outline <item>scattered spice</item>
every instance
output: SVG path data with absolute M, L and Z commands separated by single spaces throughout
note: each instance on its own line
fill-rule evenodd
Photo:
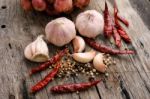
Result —
M 99 80 L 95 80 L 97 81 L 93 81 L 84 83 L 82 83 L 68 84 L 55 86 L 50 89 L 52 92 L 57 93 L 62 93 L 75 92 L 84 90 L 96 85 L 101 81 Z
M 61 66 L 61 65 L 59 62 L 54 69 L 42 80 L 36 84 L 36 85 L 31 88 L 31 93 L 34 93 L 40 90 L 46 86 L 49 82 L 53 80 L 58 71 Z
M 68 51 L 68 50 L 66 47 L 65 49 L 61 51 L 50 59 L 50 60 L 46 62 L 39 66 L 32 69 L 31 70 L 29 74 L 31 75 L 35 73 L 39 72 L 46 69 L 47 68 L 51 65 L 54 64 L 60 60 Z

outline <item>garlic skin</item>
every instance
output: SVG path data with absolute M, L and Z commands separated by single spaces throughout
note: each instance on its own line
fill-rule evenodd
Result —
M 100 34 L 104 33 L 103 32 L 104 26 L 104 21 L 103 17 L 100 13 L 95 10 L 88 10 L 84 12 L 79 14 L 77 17 L 76 22 L 76 27 L 80 34 L 83 36 L 90 38 L 94 38 Z
M 53 20 L 46 25 L 45 31 L 46 35 L 46 39 L 51 43 L 55 45 L 60 47 L 65 45 L 72 41 L 76 36 L 76 32 L 75 25 L 72 21 L 64 17 L 60 17 L 62 18 L 58 18 L 54 20 Z
M 73 45 L 74 51 L 75 53 L 79 53 L 83 51 L 84 50 L 86 45 L 84 39 L 82 37 L 78 36 L 77 36 L 73 39 L 72 43 L 73 41 Z
M 26 58 L 31 61 L 36 62 L 44 62 L 48 60 L 49 58 L 49 52 L 48 47 L 44 40 L 43 39 L 43 35 L 41 35 L 37 37 L 37 39 L 28 45 L 27 46 L 24 51 L 25 58 Z
M 104 58 L 102 53 L 97 54 L 94 58 L 93 63 L 93 64 L 95 68 L 96 69 L 100 72 L 104 73 L 106 71 L 107 67 L 103 62 L 103 58 Z
M 84 63 L 88 63 L 92 61 L 96 54 L 96 51 L 92 50 L 91 51 L 83 53 L 75 53 L 72 55 L 73 59 L 77 61 L 77 62 Z

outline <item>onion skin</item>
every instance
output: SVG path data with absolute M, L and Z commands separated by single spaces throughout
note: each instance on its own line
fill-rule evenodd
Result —
M 21 0 L 21 4 L 22 8 L 26 11 L 28 11 L 32 9 L 32 4 L 30 0 Z
M 32 0 L 32 4 L 34 9 L 38 11 L 42 11 L 46 10 L 46 2 L 43 0 Z
M 50 4 L 54 3 L 54 0 L 48 0 L 46 1 Z
M 55 0 L 54 5 L 55 10 L 60 13 L 65 12 L 70 12 L 71 11 L 73 7 L 73 3 L 72 0 Z
M 87 10 L 87 11 L 80 13 L 77 17 L 75 25 L 76 23 L 76 27 L 79 32 L 82 36 L 90 38 L 94 38 L 100 34 L 104 33 L 103 32 L 104 26 L 104 21 L 103 17 L 100 13 L 95 10 Z
M 75 7 L 82 9 L 83 9 L 83 7 L 87 6 L 90 2 L 90 0 L 75 0 L 75 5 L 74 3 Z
M 100 53 L 96 55 L 93 60 L 93 64 L 96 70 L 98 70 L 100 72 L 104 73 L 106 71 L 107 67 L 103 62 L 103 58 L 104 58 L 102 53 Z

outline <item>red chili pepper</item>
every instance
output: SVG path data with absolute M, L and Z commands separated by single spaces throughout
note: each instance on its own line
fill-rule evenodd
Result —
M 128 27 L 129 27 L 129 23 L 126 19 L 122 17 L 117 14 L 117 18 Z
M 116 45 L 119 49 L 121 46 L 121 38 L 117 31 L 115 27 L 113 27 L 113 35 L 115 42 Z
M 113 49 L 105 45 L 95 42 L 93 39 L 85 38 L 86 43 L 93 48 L 98 51 L 103 53 L 114 54 L 134 54 L 134 51 L 130 50 L 121 50 Z
M 63 93 L 72 92 L 81 91 L 89 88 L 93 86 L 98 84 L 100 81 L 101 80 L 96 80 L 98 81 L 94 81 L 83 83 L 72 84 L 60 85 L 52 87 L 50 90 L 55 93 Z
M 115 4 L 114 2 L 114 15 L 115 21 L 115 25 L 117 29 L 117 31 L 121 37 L 122 38 L 123 38 L 125 42 L 130 43 L 131 43 L 131 39 L 130 38 L 126 32 L 123 28 L 118 21 L 118 9 L 116 3 L 116 1 L 114 0 Z
M 117 20 L 118 19 L 128 27 L 129 26 L 129 22 L 124 18 L 118 15 L 119 10 L 118 9 L 116 2 L 116 0 L 114 0 L 114 11 L 115 19 Z
M 39 72 L 46 69 L 47 68 L 51 65 L 56 63 L 60 60 L 61 60 L 62 57 L 67 53 L 68 49 L 67 48 L 61 51 L 50 59 L 50 60 L 46 62 L 39 66 L 32 69 L 31 70 L 29 74 L 31 75 L 35 73 Z
M 53 71 L 48 74 L 44 79 L 39 82 L 34 86 L 31 88 L 31 93 L 34 93 L 40 90 L 46 86 L 49 82 L 53 80 L 54 76 L 56 75 L 58 71 L 61 66 L 59 62 L 54 69 L 53 70 Z
M 109 38 L 111 37 L 113 28 L 112 27 L 112 20 L 110 14 L 108 10 L 107 2 L 105 2 L 105 6 L 104 15 L 104 24 L 105 22 L 104 29 L 104 35 Z
M 123 38 L 125 42 L 130 43 L 131 43 L 131 39 L 129 37 L 126 32 L 120 29 L 116 30 L 118 31 L 119 35 Z

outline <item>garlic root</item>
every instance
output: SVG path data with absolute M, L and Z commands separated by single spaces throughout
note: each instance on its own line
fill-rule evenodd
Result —
M 73 38 L 73 45 L 74 51 L 75 53 L 79 53 L 82 52 L 85 48 L 85 42 L 83 38 L 79 36 L 76 36 L 74 40 Z
M 38 62 L 44 62 L 48 60 L 49 58 L 49 53 L 47 44 L 45 43 L 43 39 L 43 35 L 39 35 L 41 36 L 38 36 L 36 40 L 28 45 L 25 49 L 24 52 L 25 57 L 29 60 L 31 61 Z
M 97 54 L 94 58 L 93 63 L 93 64 L 95 68 L 96 69 L 100 72 L 104 73 L 106 71 L 107 67 L 103 62 L 104 57 L 102 53 Z
M 88 63 L 92 61 L 96 54 L 96 51 L 92 50 L 91 51 L 83 53 L 75 53 L 72 55 L 75 61 L 76 60 L 77 62 L 84 63 Z

